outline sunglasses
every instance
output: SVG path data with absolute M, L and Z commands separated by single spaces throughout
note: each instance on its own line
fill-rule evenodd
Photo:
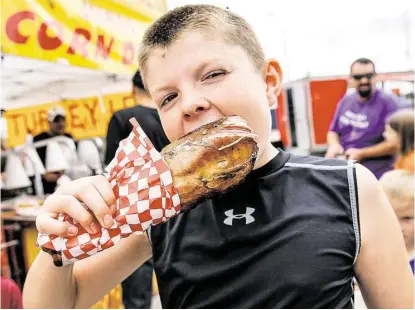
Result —
M 366 79 L 371 80 L 374 76 L 376 74 L 372 73 L 367 73 L 369 74 L 360 74 L 352 75 L 352 78 L 356 80 L 360 80 L 364 78 L 368 78 Z

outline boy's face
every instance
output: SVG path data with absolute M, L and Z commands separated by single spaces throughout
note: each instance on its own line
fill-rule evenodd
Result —
M 192 33 L 180 37 L 173 45 L 166 50 L 158 49 L 152 52 L 147 62 L 146 81 L 150 94 L 158 108 L 164 129 L 171 142 L 201 126 L 224 116 L 238 115 L 244 118 L 258 136 L 259 157 L 264 148 L 269 144 L 270 128 L 271 128 L 270 107 L 277 99 L 281 81 L 279 64 L 275 61 L 268 65 L 263 74 L 256 69 L 247 54 L 241 47 L 227 44 L 218 39 L 213 39 L 206 34 Z
M 401 199 L 388 195 L 389 200 L 392 206 L 399 221 L 403 235 L 405 240 L 405 244 L 408 251 L 412 251 L 414 247 L 414 199 Z

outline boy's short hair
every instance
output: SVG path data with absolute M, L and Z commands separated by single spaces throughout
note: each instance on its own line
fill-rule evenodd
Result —
M 211 5 L 187 5 L 173 9 L 154 22 L 145 32 L 139 54 L 139 65 L 143 74 L 146 68 L 146 63 L 152 51 L 158 48 L 167 49 L 183 34 L 192 32 L 201 31 L 209 32 L 215 36 L 221 37 L 227 43 L 239 46 L 244 49 L 256 68 L 260 71 L 265 63 L 265 57 L 264 52 L 253 30 L 247 21 L 243 18 L 230 11 Z
M 395 198 L 402 198 L 413 199 L 415 194 L 414 191 L 415 187 L 414 186 L 414 175 L 406 170 L 400 169 L 389 171 L 383 174 L 379 181 L 384 191 L 389 195 Z

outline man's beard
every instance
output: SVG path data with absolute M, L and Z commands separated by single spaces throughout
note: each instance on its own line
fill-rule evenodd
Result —
M 362 85 L 360 86 L 359 86 L 357 90 L 360 96 L 361 97 L 365 99 L 366 99 L 370 98 L 372 90 L 372 87 L 369 85 Z M 368 88 L 364 90 L 360 89 L 361 86 L 368 86 Z

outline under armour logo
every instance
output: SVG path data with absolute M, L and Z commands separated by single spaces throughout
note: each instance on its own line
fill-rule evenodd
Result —
M 236 219 L 241 219 L 245 218 L 245 224 L 249 224 L 255 221 L 255 218 L 250 214 L 252 214 L 256 211 L 254 210 L 256 209 L 247 207 L 246 209 L 246 213 L 244 214 L 236 214 L 234 215 L 233 211 L 235 210 L 231 209 L 225 212 L 225 215 L 228 217 L 224 220 L 224 224 L 231 226 L 233 225 L 233 220 Z

